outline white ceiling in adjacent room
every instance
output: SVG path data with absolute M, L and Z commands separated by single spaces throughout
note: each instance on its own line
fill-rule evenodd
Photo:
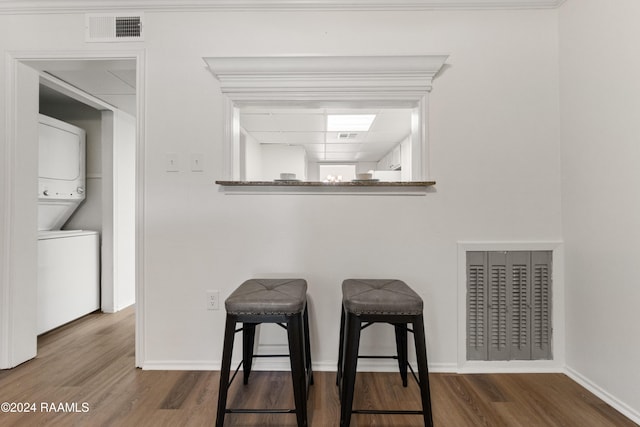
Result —
M 395 146 L 410 134 L 412 110 L 408 108 L 352 109 L 320 108 L 267 108 L 250 107 L 240 110 L 240 126 L 260 144 L 279 144 L 303 146 L 307 153 L 307 158 L 312 161 L 374 162 L 379 160 Z M 369 130 L 355 131 L 346 128 L 341 131 L 327 131 L 327 116 L 335 114 L 341 115 L 364 114 L 376 114 Z
M 29 63 L 42 72 L 52 76 L 123 111 L 135 116 L 136 112 L 136 66 L 134 60 L 80 60 L 36 61 Z M 41 98 L 48 103 L 63 102 L 65 98 L 58 95 L 52 90 L 41 90 Z

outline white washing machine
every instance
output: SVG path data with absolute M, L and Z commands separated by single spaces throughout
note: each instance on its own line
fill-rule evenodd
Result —
M 85 132 L 80 128 L 40 114 L 39 123 L 39 182 L 38 205 L 38 256 L 37 333 L 41 334 L 100 308 L 100 280 L 99 235 L 98 231 L 76 230 L 60 230 L 85 198 Z
M 98 231 L 69 230 L 39 231 L 38 248 L 37 333 L 41 334 L 99 309 L 100 305 L 99 248 L 99 235 Z

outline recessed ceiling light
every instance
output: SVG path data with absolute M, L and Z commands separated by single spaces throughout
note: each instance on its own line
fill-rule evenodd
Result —
M 372 124 L 376 116 L 375 114 L 368 114 L 346 115 L 342 114 L 336 115 L 329 114 L 331 115 L 327 115 L 327 131 L 368 131 Z

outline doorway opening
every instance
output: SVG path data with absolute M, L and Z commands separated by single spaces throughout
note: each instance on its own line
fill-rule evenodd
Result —
M 42 113 L 89 130 L 87 166 L 87 198 L 65 228 L 97 229 L 101 235 L 101 311 L 113 313 L 142 300 L 141 280 L 142 272 L 138 265 L 142 250 L 141 239 L 142 172 L 140 159 L 143 143 L 143 52 L 102 53 L 82 55 L 52 54 L 16 54 L 8 77 L 11 96 L 7 97 L 9 148 L 14 154 L 7 171 L 12 187 L 3 210 L 7 218 L 5 232 L 10 228 L 8 248 L 21 247 L 20 256 L 11 252 L 7 261 L 13 270 L 3 287 L 16 297 L 0 300 L 4 313 L 0 331 L 6 331 L 5 327 L 20 322 L 21 328 L 0 336 L 6 350 L 0 359 L 0 368 L 13 367 L 36 356 L 36 306 L 25 303 L 37 294 L 37 250 L 37 198 L 15 197 L 37 186 L 38 154 L 38 114 Z M 136 303 L 136 366 L 141 366 L 142 355 L 141 336 L 143 314 Z M 119 87 L 105 90 L 105 83 L 110 77 Z M 15 212 L 30 212 L 20 219 Z M 23 276 L 19 284 L 12 278 Z

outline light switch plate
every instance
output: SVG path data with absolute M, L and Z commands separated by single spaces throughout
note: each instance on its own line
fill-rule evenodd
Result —
M 179 161 L 179 155 L 176 153 L 166 153 L 165 157 L 165 161 L 166 171 L 169 172 L 179 172 L 180 168 Z
M 201 153 L 192 153 L 190 158 L 191 170 L 193 172 L 201 172 L 204 170 L 203 167 L 203 159 L 204 155 Z

